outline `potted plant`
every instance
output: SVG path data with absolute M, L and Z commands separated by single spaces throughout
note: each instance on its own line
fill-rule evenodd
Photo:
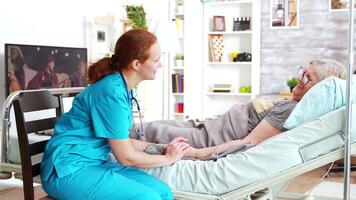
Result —
M 290 91 L 291 93 L 293 89 L 298 83 L 298 79 L 295 77 L 293 77 L 293 78 L 287 81 L 287 84 L 290 89 Z
M 132 28 L 138 28 L 146 30 L 148 29 L 147 25 L 146 14 L 144 10 L 143 6 L 128 5 L 126 6 L 127 18 L 129 19 L 129 23 Z
M 175 58 L 175 66 L 178 67 L 183 67 L 184 63 L 184 56 L 182 55 L 176 55 Z

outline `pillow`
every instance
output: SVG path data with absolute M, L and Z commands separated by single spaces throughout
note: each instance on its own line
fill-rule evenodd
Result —
M 346 104 L 346 81 L 336 77 L 330 77 L 322 81 L 317 84 L 308 91 L 296 106 L 284 124 L 283 127 L 287 129 L 290 129 L 307 122 L 315 119 L 321 116 L 342 106 Z M 356 103 L 356 75 L 354 75 L 352 82 L 353 83 L 352 92 L 353 103 Z

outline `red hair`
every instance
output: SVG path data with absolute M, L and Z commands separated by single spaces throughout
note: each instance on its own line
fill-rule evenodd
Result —
M 88 72 L 88 83 L 94 83 L 109 74 L 120 71 L 121 69 L 128 68 L 132 61 L 138 60 L 142 63 L 146 61 L 149 57 L 148 50 L 151 46 L 157 42 L 156 36 L 149 32 L 142 29 L 133 29 L 124 33 L 117 41 L 115 47 L 115 54 L 111 57 L 106 57 L 101 59 L 95 63 L 90 66 Z

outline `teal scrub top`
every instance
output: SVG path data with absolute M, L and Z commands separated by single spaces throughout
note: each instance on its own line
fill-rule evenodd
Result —
M 107 76 L 86 88 L 74 98 L 72 106 L 69 112 L 62 114 L 55 127 L 54 133 L 51 139 L 48 143 L 42 160 L 41 169 L 41 173 L 42 181 L 47 181 L 55 171 L 59 178 L 74 173 L 84 166 L 99 165 L 105 162 L 109 159 L 110 148 L 108 143 L 108 139 L 128 139 L 132 123 L 131 98 L 123 78 L 117 73 L 107 75 Z M 121 166 L 118 162 L 118 166 Z

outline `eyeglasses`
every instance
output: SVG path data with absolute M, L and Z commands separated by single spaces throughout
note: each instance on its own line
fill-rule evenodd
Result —
M 303 84 L 303 86 L 307 84 L 308 84 L 309 81 L 311 81 L 307 75 L 306 74 L 306 68 L 302 66 L 300 66 L 298 70 L 298 77 L 299 81 Z

